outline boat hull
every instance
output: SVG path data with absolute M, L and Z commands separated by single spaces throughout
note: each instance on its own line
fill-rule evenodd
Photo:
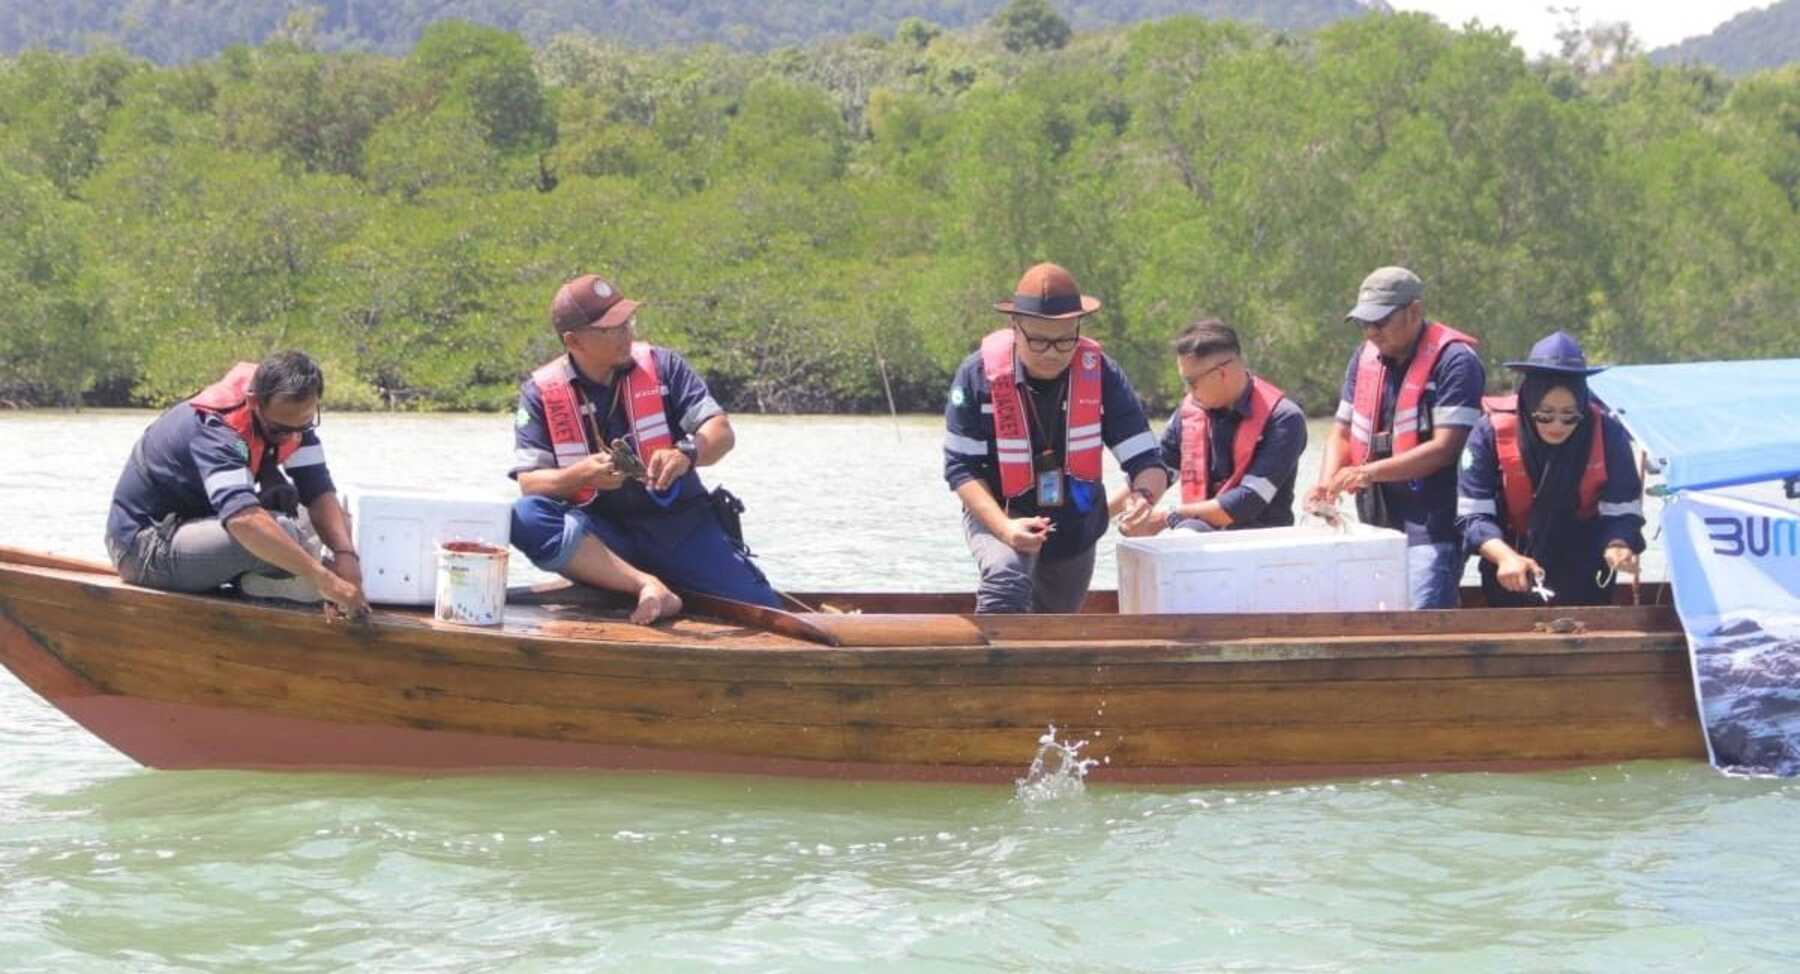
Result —
M 39 694 L 120 751 L 151 767 L 477 771 L 590 768 L 848 778 L 1007 782 L 1022 774 L 1048 725 L 1099 761 L 1091 780 L 1166 783 L 1317 778 L 1427 770 L 1514 770 L 1653 758 L 1703 758 L 1684 641 L 1667 610 L 1582 610 L 1604 627 L 1573 635 L 1533 631 L 1531 612 L 1509 617 L 1500 610 L 1335 617 L 1123 617 L 1111 615 L 994 619 L 946 613 L 869 612 L 859 616 L 793 616 L 786 635 L 728 621 L 639 628 L 577 606 L 518 606 L 502 631 L 442 626 L 416 613 L 381 613 L 369 627 L 326 626 L 316 613 L 136 589 L 111 579 L 51 568 L 0 565 L 0 660 Z

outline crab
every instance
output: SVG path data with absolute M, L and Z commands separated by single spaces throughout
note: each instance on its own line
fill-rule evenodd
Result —
M 634 479 L 648 484 L 648 471 L 634 449 L 622 438 L 615 438 L 609 446 L 608 451 L 614 469 L 628 479 Z
M 1335 503 L 1309 499 L 1305 504 L 1304 513 L 1317 517 L 1328 526 L 1335 529 L 1343 529 L 1347 526 L 1343 513 Z
M 1585 622 L 1569 617 L 1559 617 L 1549 621 L 1541 621 L 1533 624 L 1533 631 L 1538 632 L 1562 634 L 1578 634 L 1587 632 L 1587 626 Z

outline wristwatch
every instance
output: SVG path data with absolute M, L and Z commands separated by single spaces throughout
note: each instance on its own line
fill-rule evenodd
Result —
M 675 448 L 688 459 L 690 466 L 697 466 L 697 454 L 698 450 L 697 445 L 692 438 L 686 438 L 675 443 Z

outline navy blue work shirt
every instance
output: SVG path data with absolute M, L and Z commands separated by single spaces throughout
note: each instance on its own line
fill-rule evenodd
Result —
M 1012 517 L 1048 516 L 1056 528 L 1042 549 L 1043 557 L 1054 559 L 1075 556 L 1095 544 L 1107 529 L 1109 518 L 1103 485 L 1068 481 L 1065 488 L 1069 495 L 1060 507 L 1039 510 L 1034 487 L 1008 501 L 1001 492 L 990 389 L 979 349 L 960 364 L 953 378 L 946 410 L 946 434 L 944 444 L 944 478 L 952 491 L 972 480 L 980 480 Z M 1110 356 L 1102 355 L 1102 442 L 1111 450 L 1129 481 L 1142 471 L 1162 464 L 1156 441 L 1136 395 L 1121 368 Z M 1059 464 L 1066 464 L 1067 370 L 1058 380 L 1029 380 L 1015 356 L 1015 377 L 1031 431 L 1033 457 L 1049 444 Z M 1035 400 L 1037 413 L 1051 429 L 1041 430 L 1031 411 Z
M 1381 491 L 1391 520 L 1382 526 L 1405 531 L 1408 545 L 1460 543 L 1461 537 L 1456 525 L 1457 464 L 1453 462 L 1417 481 L 1375 484 L 1369 489 Z M 1420 441 L 1424 442 L 1435 428 L 1472 428 L 1482 416 L 1480 405 L 1485 386 L 1485 370 L 1477 353 L 1466 343 L 1456 342 L 1445 348 L 1429 374 L 1421 399 Z M 1391 431 L 1400 388 L 1412 358 L 1398 363 L 1383 359 L 1387 367 L 1376 432 Z M 1360 346 L 1352 353 L 1341 390 L 1336 422 L 1348 426 L 1352 417 Z
M 1639 553 L 1646 547 L 1642 532 L 1645 522 L 1641 501 L 1642 487 L 1629 435 L 1617 420 L 1609 416 L 1601 423 L 1607 474 L 1598 497 L 1598 510 L 1590 536 L 1568 539 L 1568 546 L 1589 549 L 1578 553 L 1584 557 L 1595 556 L 1612 541 L 1620 541 Z M 1507 523 L 1495 433 L 1490 419 L 1484 415 L 1472 430 L 1459 465 L 1457 521 L 1467 551 L 1475 554 L 1486 541 L 1509 538 L 1520 531 Z
M 248 444 L 216 414 L 204 412 L 183 401 L 167 410 L 149 426 L 135 445 L 115 487 L 107 524 L 107 538 L 119 547 L 128 547 L 134 534 L 174 514 L 182 521 L 212 517 L 224 520 L 244 509 L 258 504 L 257 485 L 250 472 Z M 291 478 L 302 503 L 309 505 L 334 487 L 316 431 L 302 433 L 299 447 L 280 468 Z M 261 462 L 266 480 L 275 462 L 273 445 Z
M 1285 395 L 1276 405 L 1253 452 L 1248 471 L 1238 485 L 1214 496 L 1232 520 L 1231 529 L 1291 526 L 1294 522 L 1294 492 L 1299 462 L 1307 442 L 1306 420 L 1302 409 Z M 1210 430 L 1209 483 L 1217 487 L 1236 473 L 1233 443 L 1240 423 L 1252 414 L 1253 384 L 1247 383 L 1243 394 L 1231 408 L 1207 410 Z M 1183 425 L 1179 406 L 1171 417 L 1160 442 L 1161 458 L 1178 490 Z
M 696 371 L 677 352 L 652 345 L 652 357 L 662 389 L 663 409 L 672 430 L 679 428 L 683 436 L 690 436 L 712 417 L 725 413 Z M 582 399 L 583 427 L 590 454 L 605 445 L 595 443 L 593 429 L 586 419 L 597 414 L 605 443 L 624 437 L 636 450 L 637 440 L 624 403 L 626 378 L 631 367 L 629 363 L 602 379 L 591 378 L 575 367 L 575 385 Z M 546 424 L 542 399 L 535 383 L 529 377 L 521 384 L 519 405 L 515 417 L 515 461 L 508 473 L 515 481 L 522 472 L 557 467 L 553 445 Z M 667 509 L 653 500 L 643 484 L 629 479 L 618 489 L 599 492 L 587 509 L 602 514 L 636 516 L 655 514 Z M 693 468 L 676 481 L 677 494 L 671 504 L 705 495 L 705 488 Z

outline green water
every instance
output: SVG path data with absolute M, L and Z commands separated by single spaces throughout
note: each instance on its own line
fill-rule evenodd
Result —
M 809 782 L 729 777 L 586 775 L 423 777 L 149 772 L 134 766 L 0 673 L 0 968 L 9 971 L 537 971 L 746 969 L 1346 971 L 1791 970 L 1800 958 L 1796 785 L 1724 778 L 1697 764 L 1642 763 L 1551 774 L 1420 776 L 1276 787 L 1177 790 L 1109 787 L 1101 768 L 1081 793 L 1032 802 L 1009 788 Z M 939 481 L 932 420 L 740 418 L 740 451 L 714 475 L 750 501 L 750 537 L 777 583 L 798 587 L 967 588 L 972 583 L 949 496 Z M 0 541 L 97 558 L 114 467 L 149 417 L 135 413 L 0 415 Z M 505 492 L 496 474 L 511 456 L 506 417 L 331 417 L 322 433 L 340 482 L 432 483 Z M 1114 577 L 1105 541 L 1098 585 Z M 1021 740 L 1021 776 L 1035 747 Z

